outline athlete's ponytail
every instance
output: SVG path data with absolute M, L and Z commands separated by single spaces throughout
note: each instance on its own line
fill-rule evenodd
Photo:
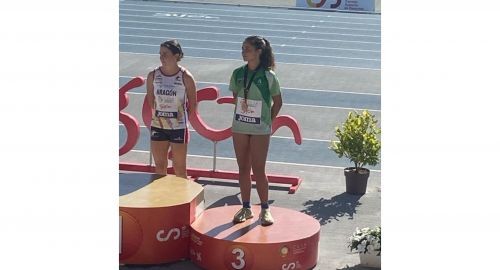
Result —
M 260 36 L 250 36 L 245 39 L 245 42 L 247 42 L 251 44 L 256 49 L 261 49 L 262 51 L 260 55 L 260 66 L 264 68 L 265 69 L 269 69 L 274 70 L 275 64 L 274 55 L 270 42 L 266 39 Z

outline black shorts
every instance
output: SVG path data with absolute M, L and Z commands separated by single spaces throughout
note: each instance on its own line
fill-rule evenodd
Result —
M 184 144 L 188 142 L 189 140 L 189 132 L 187 128 L 185 129 L 164 129 L 153 127 L 151 127 L 151 140 L 154 141 L 168 141 L 174 143 L 179 143 Z

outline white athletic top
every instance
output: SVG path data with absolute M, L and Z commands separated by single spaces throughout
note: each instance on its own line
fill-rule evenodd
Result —
M 154 114 L 153 114 L 151 126 L 163 129 L 187 129 L 187 97 L 183 77 L 185 70 L 182 66 L 177 73 L 171 76 L 168 76 L 163 73 L 159 67 L 154 70 L 153 84 L 154 98 Z

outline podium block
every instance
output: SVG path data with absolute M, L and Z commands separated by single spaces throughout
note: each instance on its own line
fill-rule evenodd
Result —
M 120 196 L 119 202 L 120 216 L 120 264 L 155 264 L 166 263 L 189 258 L 189 247 L 190 225 L 204 209 L 204 195 L 202 186 L 192 181 L 170 175 L 155 180 L 139 189 L 126 195 Z
M 254 269 L 311 269 L 316 265 L 318 258 L 320 226 L 319 222 L 310 216 L 293 210 L 271 206 L 271 212 L 275 220 L 274 225 L 263 227 L 259 221 L 260 206 L 251 206 L 255 217 L 240 224 L 232 224 L 232 218 L 241 206 L 224 206 L 205 210 L 191 225 L 190 260 L 201 268 L 210 270 L 235 269 L 241 270 Z

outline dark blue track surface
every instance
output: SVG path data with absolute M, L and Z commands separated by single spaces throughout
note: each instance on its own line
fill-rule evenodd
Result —
M 380 16 L 364 14 L 336 14 L 279 9 L 266 9 L 251 7 L 220 6 L 216 7 L 199 4 L 164 3 L 124 1 L 120 3 L 120 51 L 151 54 L 157 54 L 159 43 L 165 39 L 176 38 L 183 44 L 185 54 L 194 57 L 230 59 L 241 59 L 241 40 L 248 35 L 259 34 L 273 40 L 277 62 L 338 66 L 354 68 L 380 69 Z

